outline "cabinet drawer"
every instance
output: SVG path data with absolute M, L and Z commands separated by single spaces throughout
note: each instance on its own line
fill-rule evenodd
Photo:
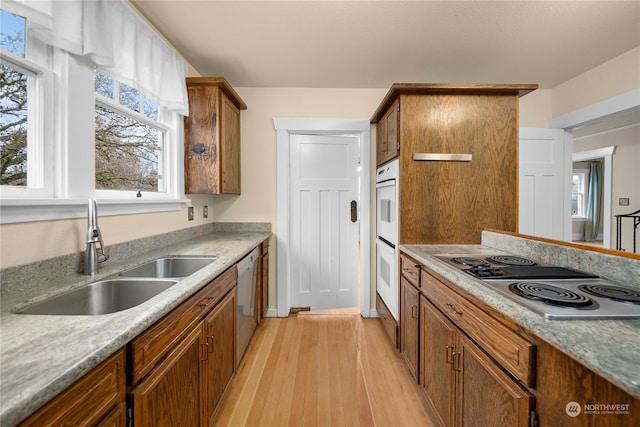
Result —
M 421 276 L 422 289 L 428 299 L 452 320 L 461 329 L 507 370 L 526 385 L 533 387 L 535 383 L 535 346 L 512 330 L 496 320 L 427 272 L 423 270 Z
M 404 254 L 400 254 L 400 258 L 401 274 L 413 285 L 420 290 L 420 280 L 421 276 L 420 271 L 421 265 L 409 257 Z
M 190 326 L 203 316 L 236 284 L 237 272 L 234 265 L 219 276 L 144 332 L 129 344 L 132 363 L 132 384 L 136 384 L 143 377 L 163 358 L 168 349 L 173 348 L 180 338 L 188 331 Z
M 20 425 L 25 426 L 88 426 L 95 425 L 120 402 L 125 402 L 125 357 L 124 350 L 120 349 L 117 353 L 111 356 L 31 416 Z

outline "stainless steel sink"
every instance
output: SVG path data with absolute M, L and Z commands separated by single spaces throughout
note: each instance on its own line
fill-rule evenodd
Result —
M 119 274 L 123 277 L 138 277 L 161 278 L 182 278 L 190 275 L 203 268 L 214 261 L 217 257 L 168 257 L 164 258 L 160 258 Z
M 110 279 L 96 282 L 45 300 L 17 311 L 18 314 L 50 315 L 101 315 L 125 310 L 136 306 L 157 295 L 175 284 L 178 280 L 160 279 Z

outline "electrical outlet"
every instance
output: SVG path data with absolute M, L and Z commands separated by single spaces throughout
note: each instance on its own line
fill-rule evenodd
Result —
M 619 198 L 619 206 L 629 206 L 629 198 Z
M 194 219 L 194 208 L 195 207 L 191 206 L 189 207 L 188 208 L 188 220 L 191 221 Z
M 206 206 L 203 206 L 203 218 L 208 218 L 208 206 L 204 205 Z

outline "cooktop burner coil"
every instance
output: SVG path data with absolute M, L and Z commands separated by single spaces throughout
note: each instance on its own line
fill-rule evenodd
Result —
M 513 266 L 534 266 L 538 264 L 531 260 L 524 258 L 516 256 L 504 255 L 497 255 L 495 256 L 491 256 L 487 257 L 487 260 L 494 263 L 499 264 Z
M 577 288 L 592 295 L 608 298 L 616 301 L 635 304 L 640 304 L 640 292 L 635 290 L 611 285 L 597 284 L 591 285 L 581 285 Z
M 488 267 L 490 264 L 483 260 L 483 259 L 471 257 L 456 257 L 451 259 L 453 260 L 453 261 L 460 264 L 467 266 L 474 267 Z
M 587 307 L 592 305 L 593 301 L 584 295 L 570 290 L 543 283 L 535 282 L 516 282 L 509 285 L 509 289 L 514 293 L 524 298 L 532 300 L 537 300 L 548 304 L 565 307 Z

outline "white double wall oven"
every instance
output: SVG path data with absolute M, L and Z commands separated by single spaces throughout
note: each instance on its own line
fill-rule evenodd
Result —
M 377 292 L 395 319 L 399 321 L 399 299 L 398 266 L 399 255 L 398 251 L 399 241 L 399 224 L 398 220 L 399 206 L 399 161 L 396 159 L 377 169 L 376 180 L 376 188 L 377 222 L 376 231 L 377 273 L 376 286 Z

